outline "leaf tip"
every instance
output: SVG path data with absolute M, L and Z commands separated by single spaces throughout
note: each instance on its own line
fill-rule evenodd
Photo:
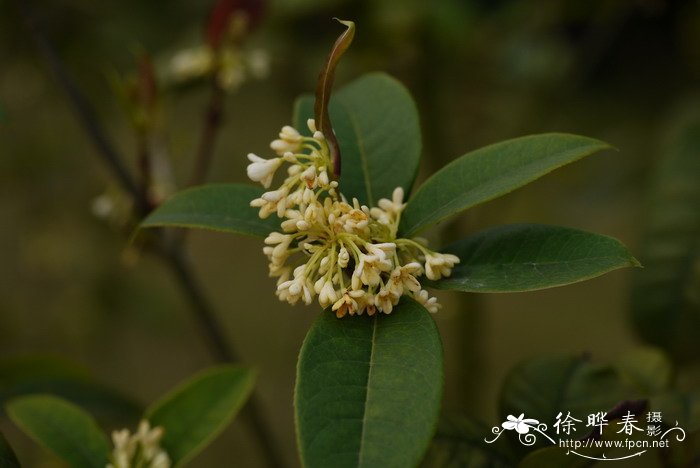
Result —
M 351 33 L 354 33 L 355 28 L 355 24 L 353 21 L 347 20 L 343 20 L 337 17 L 333 17 L 334 20 L 341 24 L 345 26 L 349 29 Z

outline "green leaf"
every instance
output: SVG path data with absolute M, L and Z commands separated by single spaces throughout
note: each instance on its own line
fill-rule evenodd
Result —
M 570 411 L 572 416 L 585 421 L 588 414 L 606 410 L 613 407 L 620 401 L 633 397 L 621 383 L 618 372 L 611 366 L 590 362 L 586 357 L 570 356 L 550 356 L 530 359 L 516 366 L 507 376 L 501 390 L 499 405 L 500 416 L 525 414 L 526 418 L 534 418 L 551 426 L 560 411 L 565 415 Z
M 22 395 L 37 393 L 51 394 L 65 399 L 87 410 L 99 420 L 131 424 L 139 419 L 142 409 L 135 401 L 100 383 L 85 369 L 65 360 L 49 356 L 28 356 L 0 361 L 0 407 L 9 400 Z
M 279 220 L 274 214 L 266 219 L 259 219 L 258 210 L 249 206 L 251 200 L 258 198 L 262 195 L 263 189 L 255 186 L 239 184 L 210 184 L 189 189 L 176 194 L 147 216 L 141 223 L 140 227 L 171 227 L 198 228 L 261 237 L 265 237 L 279 228 Z
M 331 159 L 333 163 L 333 167 L 332 174 L 334 179 L 340 177 L 340 152 L 336 136 L 331 123 L 328 109 L 335 75 L 335 70 L 341 57 L 349 47 L 354 37 L 355 31 L 355 24 L 351 21 L 336 20 L 347 28 L 338 38 L 334 44 L 330 52 L 325 65 L 320 74 L 318 79 L 315 98 L 314 110 L 315 122 L 317 127 L 324 135 L 327 142 Z
M 13 422 L 35 441 L 53 452 L 72 466 L 83 468 L 104 468 L 109 461 L 110 448 L 106 438 L 90 415 L 78 407 L 62 399 L 47 395 L 33 395 L 15 399 L 8 403 L 6 407 L 8 413 Z
M 164 426 L 163 445 L 175 465 L 180 465 L 191 459 L 216 437 L 231 421 L 248 397 L 253 388 L 254 372 L 237 366 L 228 365 L 209 369 L 198 374 L 177 387 L 147 410 L 145 417 L 150 421 L 152 426 Z
M 330 103 L 330 115 L 342 154 L 342 166 L 339 190 L 350 200 L 355 197 L 363 204 L 374 207 L 380 198 L 390 198 L 394 188 L 401 186 L 408 195 L 417 172 L 421 151 L 421 134 L 416 106 L 408 91 L 396 80 L 382 73 L 372 73 L 355 80 L 334 94 Z M 306 126 L 306 119 L 313 117 L 313 96 L 305 95 L 297 100 L 294 113 L 294 126 L 301 131 Z
M 551 133 L 517 138 L 494 144 L 466 154 L 447 165 L 428 179 L 416 192 L 409 201 L 402 216 L 399 232 L 405 237 L 410 237 L 422 230 L 459 212 L 510 192 L 533 181 L 557 168 L 604 149 L 611 148 L 606 143 L 590 138 L 575 135 Z
M 2 433 L 0 433 L 0 468 L 20 468 L 20 464 L 12 448 L 7 441 Z
M 670 388 L 674 373 L 673 366 L 668 356 L 662 351 L 658 349 L 649 347 L 637 347 L 623 354 L 614 361 L 614 365 L 618 368 L 623 378 L 632 386 L 636 388 L 646 396 L 658 394 Z
M 441 250 L 457 255 L 461 262 L 454 268 L 451 276 L 425 284 L 436 288 L 472 292 L 522 292 L 560 286 L 593 278 L 618 268 L 640 265 L 619 241 L 613 238 L 566 227 L 531 224 L 516 224 L 496 227 L 475 234 Z
M 424 468 L 463 467 L 508 468 L 514 465 L 505 439 L 500 438 L 491 444 L 485 442 L 485 438 L 489 438 L 492 434 L 491 430 L 482 423 L 465 417 L 451 416 L 441 420 L 428 452 L 421 466 Z
M 642 337 L 653 344 L 662 346 L 678 359 L 685 360 L 700 357 L 700 342 L 696 333 L 700 327 L 700 214 L 700 160 L 697 153 L 700 146 L 700 117 L 696 114 L 691 120 L 683 122 L 665 147 L 666 153 L 655 170 L 650 193 L 650 203 L 644 213 L 647 224 L 640 256 L 646 268 L 635 273 L 632 297 L 632 318 Z
M 295 402 L 297 437 L 303 465 L 309 467 L 398 467 L 415 466 L 420 460 L 435 429 L 441 399 L 443 375 L 442 350 L 439 333 L 429 313 L 415 301 L 404 298 L 391 315 L 338 319 L 329 312 L 323 312 L 309 331 L 302 347 L 298 363 Z

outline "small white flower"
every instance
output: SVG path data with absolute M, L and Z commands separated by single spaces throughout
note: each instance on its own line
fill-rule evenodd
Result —
M 279 139 L 273 140 L 270 145 L 271 149 L 281 156 L 288 152 L 296 153 L 301 148 L 302 138 L 297 130 L 290 126 L 284 126 L 279 134 Z
M 306 305 L 310 305 L 314 297 L 313 285 L 302 275 L 297 275 L 296 270 L 294 271 L 295 279 L 280 283 L 277 289 L 277 293 L 281 300 L 285 300 L 293 305 L 301 299 Z
M 267 201 L 274 203 L 278 202 L 287 196 L 288 190 L 285 186 L 277 190 L 265 192 L 260 197 Z
M 265 243 L 269 246 L 274 246 L 271 252 L 264 249 L 264 253 L 268 254 L 273 263 L 280 264 L 284 263 L 284 262 L 289 255 L 288 249 L 293 238 L 292 236 L 273 232 L 265 239 Z
M 316 195 L 314 191 L 307 187 L 307 188 L 304 189 L 302 197 L 302 202 L 305 204 L 310 204 L 315 201 L 316 201 Z
M 405 205 L 403 202 L 404 192 L 402 187 L 398 187 L 393 191 L 391 200 L 387 199 L 379 199 L 378 204 L 379 208 L 393 215 L 398 215 L 404 209 Z
M 350 313 L 352 316 L 357 308 L 357 302 L 346 292 L 343 296 L 334 303 L 332 307 L 332 311 L 336 312 L 336 317 L 341 318 Z
M 454 266 L 454 265 L 460 261 L 457 256 L 450 254 L 432 253 L 434 254 L 427 254 L 425 258 L 425 264 L 426 276 L 431 280 L 439 280 L 440 278 L 450 276 L 451 270 Z
M 442 307 L 437 301 L 437 297 L 430 297 L 428 291 L 422 290 L 415 294 L 414 295 L 414 299 L 422 305 L 431 313 L 435 313 Z
M 367 246 L 367 250 L 370 255 L 374 255 L 378 257 L 383 260 L 391 257 L 395 252 L 396 248 L 396 244 L 387 242 L 386 243 L 368 244 Z
M 325 308 L 337 301 L 338 299 L 335 289 L 331 280 L 326 280 L 319 293 L 319 302 L 322 308 Z
M 307 122 L 307 126 L 309 130 L 310 130 L 312 134 L 316 132 L 317 131 L 316 124 L 314 119 L 308 119 Z
M 403 293 L 404 290 L 416 293 L 420 291 L 421 287 L 420 283 L 414 275 L 420 275 L 422 268 L 417 262 L 413 262 L 396 268 L 392 272 L 387 287 L 395 294 L 399 296 Z
M 259 157 L 252 153 L 248 153 L 248 159 L 252 162 L 247 167 L 247 174 L 250 179 L 256 182 L 260 182 L 265 188 L 269 188 L 275 173 L 282 163 L 282 159 L 278 158 L 275 158 L 267 160 Z
M 173 80 L 180 82 L 189 80 L 193 78 L 202 76 L 208 73 L 212 68 L 214 62 L 212 53 L 210 49 L 206 47 L 198 47 L 183 50 L 177 53 L 171 60 L 169 66 L 169 75 L 171 75 Z
M 316 185 L 316 167 L 312 165 L 302 172 L 300 176 L 301 180 L 305 182 L 307 187 L 310 189 L 314 188 Z
M 106 468 L 129 468 L 136 466 L 147 468 L 168 468 L 172 465 L 170 459 L 165 451 L 159 445 L 164 432 L 162 427 L 151 428 L 148 421 L 142 420 L 139 425 L 138 430 L 133 435 L 126 429 L 119 431 L 113 431 L 112 436 L 114 446 L 111 459 L 112 463 L 108 464 Z
M 393 294 L 390 290 L 386 289 L 381 289 L 375 297 L 375 304 L 379 310 L 386 314 L 390 314 L 393 310 L 393 306 L 398 303 L 398 297 Z
M 329 173 L 325 170 L 321 170 L 320 173 L 318 177 L 318 181 L 321 187 L 324 187 L 329 186 L 330 182 L 328 174 Z
M 346 268 L 349 262 L 350 257 L 349 253 L 345 247 L 341 247 L 341 248 L 338 254 L 338 265 L 342 268 Z
M 297 231 L 297 222 L 305 219 L 304 218 L 301 213 L 297 210 L 286 209 L 284 216 L 286 218 L 281 224 L 282 230 L 285 232 L 293 232 Z
M 360 254 L 360 258 L 359 263 L 355 271 L 354 276 L 357 276 L 363 284 L 374 287 L 380 283 L 381 279 L 380 274 L 391 270 L 392 265 L 390 261 L 371 255 Z

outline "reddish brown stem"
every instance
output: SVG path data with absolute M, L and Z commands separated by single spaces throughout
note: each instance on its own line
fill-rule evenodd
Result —
M 198 185 L 205 182 L 212 159 L 219 130 L 221 126 L 223 118 L 223 105 L 225 93 L 215 76 L 212 78 L 211 93 L 207 109 L 204 115 L 204 121 L 199 146 L 188 186 Z

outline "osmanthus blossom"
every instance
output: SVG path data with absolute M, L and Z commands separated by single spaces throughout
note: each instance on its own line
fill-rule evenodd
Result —
M 276 293 L 279 299 L 294 304 L 301 301 L 308 305 L 316 298 L 323 308 L 331 307 L 337 316 L 383 313 L 390 314 L 403 295 L 411 296 L 434 314 L 441 305 L 423 289 L 418 278 L 424 275 L 433 281 L 448 276 L 459 258 L 454 255 L 438 253 L 429 249 L 426 240 L 398 238 L 397 233 L 402 211 L 405 207 L 403 189 L 397 186 L 390 199 L 380 199 L 377 207 L 367 207 L 355 199 L 348 201 L 339 191 L 338 182 L 331 178 L 332 165 L 328 145 L 322 133 L 316 129 L 315 120 L 311 119 L 306 123 L 313 136 L 308 138 L 291 126 L 285 126 L 270 146 L 278 157 L 267 159 L 249 153 L 248 177 L 269 190 L 276 173 L 284 163 L 288 163 L 286 178 L 278 188 L 266 192 L 249 204 L 259 210 L 259 216 L 263 219 L 275 214 L 282 219 L 280 232 L 272 232 L 265 240 L 263 251 L 268 258 L 270 277 L 278 277 Z
M 113 432 L 112 437 L 114 448 L 112 454 L 111 462 L 105 468 L 170 468 L 172 463 L 168 455 L 160 446 L 160 441 L 162 438 L 164 431 L 162 427 L 157 427 L 151 428 L 149 421 L 143 420 L 139 423 L 137 431 L 132 435 L 128 429 Z

